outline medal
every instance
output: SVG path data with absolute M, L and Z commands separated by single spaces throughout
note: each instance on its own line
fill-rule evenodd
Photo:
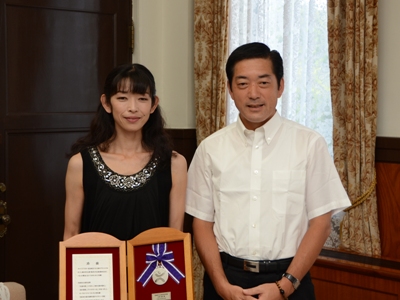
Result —
M 157 266 L 152 275 L 153 282 L 158 285 L 162 285 L 165 284 L 168 279 L 168 272 L 160 261 L 159 263 L 158 261 Z
M 152 278 L 153 282 L 158 285 L 162 285 L 166 283 L 170 276 L 178 285 L 181 279 L 185 278 L 185 275 L 172 263 L 174 260 L 174 256 L 172 251 L 167 251 L 167 243 L 162 243 L 160 244 L 153 244 L 152 247 L 153 253 L 146 253 L 146 262 L 148 265 L 136 281 L 142 283 L 143 287 L 149 282 L 150 278 Z

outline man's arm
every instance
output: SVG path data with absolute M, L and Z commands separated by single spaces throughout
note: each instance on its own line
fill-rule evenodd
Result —
M 255 299 L 251 297 L 244 298 L 242 287 L 230 285 L 226 277 L 222 265 L 218 247 L 215 236 L 213 232 L 213 222 L 208 222 L 194 217 L 193 222 L 194 239 L 197 251 L 206 271 L 210 278 L 218 294 L 225 300 L 232 299 Z
M 310 220 L 308 229 L 302 240 L 295 256 L 287 271 L 286 272 L 301 280 L 311 268 L 320 253 L 323 246 L 331 231 L 331 212 L 322 215 Z M 275 283 L 271 284 L 265 284 L 243 291 L 247 295 L 260 294 L 259 299 L 282 299 L 278 289 Z M 280 285 L 285 292 L 286 297 L 290 296 L 294 291 L 293 285 L 288 279 L 284 277 L 279 282 Z

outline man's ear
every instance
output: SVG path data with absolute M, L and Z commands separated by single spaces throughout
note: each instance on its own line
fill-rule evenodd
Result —
M 284 90 L 284 78 L 281 78 L 280 84 L 278 92 L 279 94 L 278 93 L 278 98 L 280 98 Z
M 159 97 L 157 96 L 155 96 L 154 103 L 151 109 L 150 113 L 153 113 L 157 107 L 159 103 Z
M 230 95 L 233 100 L 232 93 L 231 86 L 229 81 L 227 81 L 226 85 L 227 83 L 227 88 Z
M 103 107 L 107 113 L 111 113 L 112 112 L 111 105 L 107 102 L 105 94 L 102 94 L 100 98 L 101 103 Z

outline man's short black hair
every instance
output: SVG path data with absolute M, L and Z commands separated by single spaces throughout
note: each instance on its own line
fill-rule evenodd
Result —
M 283 66 L 283 61 L 281 56 L 278 51 L 274 50 L 271 51 L 269 47 L 263 43 L 257 42 L 252 42 L 240 46 L 233 51 L 230 55 L 227 61 L 226 66 L 226 73 L 230 89 L 232 86 L 232 80 L 233 78 L 235 65 L 239 62 L 243 60 L 260 58 L 265 59 L 270 59 L 272 63 L 272 70 L 276 77 L 279 89 L 280 83 L 284 73 Z

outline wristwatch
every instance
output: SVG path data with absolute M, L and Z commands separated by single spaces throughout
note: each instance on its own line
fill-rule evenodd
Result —
M 292 284 L 296 291 L 300 284 L 300 281 L 292 275 L 288 273 L 284 273 L 282 276 L 282 277 L 286 277 Z

